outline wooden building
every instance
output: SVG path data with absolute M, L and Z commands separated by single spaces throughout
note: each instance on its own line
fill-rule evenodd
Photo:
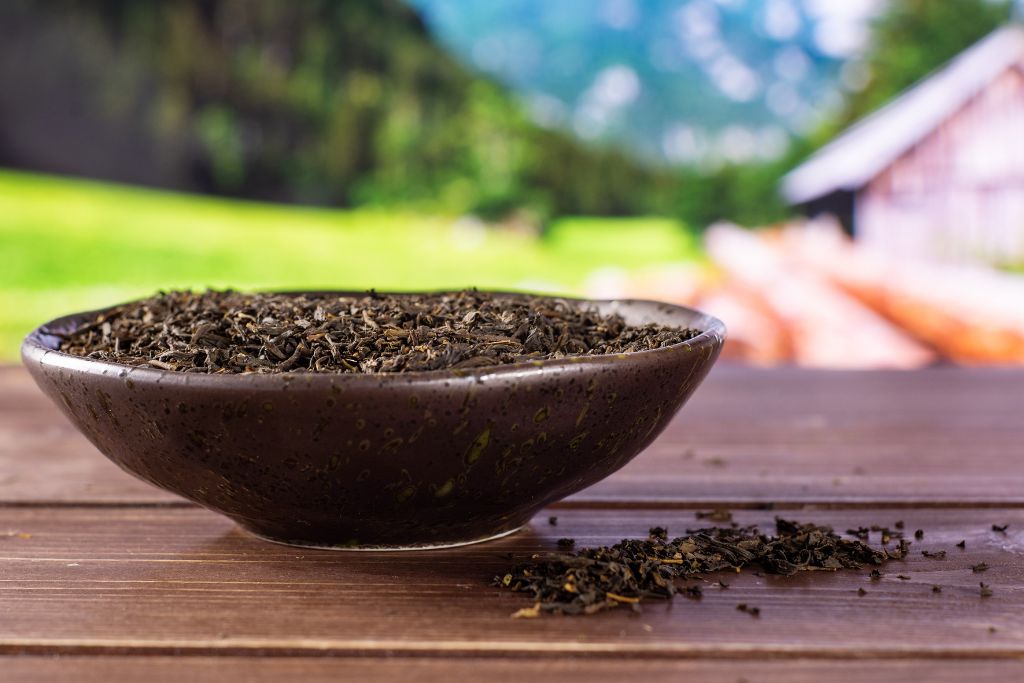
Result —
M 811 214 L 829 211 L 839 216 L 856 241 L 901 257 L 947 261 L 970 261 L 1009 265 L 1024 265 L 1024 27 L 1013 25 L 995 31 L 881 109 L 857 123 L 788 174 L 782 181 L 783 196 L 792 204 L 802 206 Z

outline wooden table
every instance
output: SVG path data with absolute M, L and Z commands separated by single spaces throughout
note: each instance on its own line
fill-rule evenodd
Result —
M 106 462 L 39 394 L 22 369 L 0 368 L 0 680 L 229 680 L 335 680 L 339 677 L 430 680 L 625 680 L 776 681 L 847 680 L 1024 680 L 1024 372 L 942 368 L 911 374 L 759 371 L 720 366 L 657 443 L 620 473 L 538 515 L 530 529 L 500 541 L 455 550 L 409 553 L 345 553 L 296 549 L 261 542 L 239 532 L 225 519 L 136 481 Z M 508 556 L 553 549 L 558 537 L 574 537 L 580 545 L 612 543 L 660 524 L 678 532 L 696 524 L 694 510 L 729 507 L 740 522 L 771 526 L 776 514 L 839 528 L 904 521 L 907 529 L 926 530 L 907 560 L 889 565 L 881 581 L 870 581 L 866 571 L 781 578 L 744 571 L 723 591 L 709 581 L 703 599 L 651 604 L 639 616 L 622 609 L 587 618 L 510 619 L 529 600 L 491 587 L 490 580 L 509 566 Z M 743 602 L 762 608 L 760 619 L 735 610 Z M 945 560 L 924 558 L 920 550 L 948 551 Z M 993 597 L 980 597 L 979 579 L 993 586 Z M 978 575 L 970 567 L 983 561 L 991 568 Z M 1004 534 L 992 531 L 993 523 L 1010 525 Z

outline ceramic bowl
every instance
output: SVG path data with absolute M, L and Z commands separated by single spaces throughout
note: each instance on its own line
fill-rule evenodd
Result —
M 337 548 L 403 548 L 451 546 L 500 537 L 521 528 L 541 508 L 597 482 L 624 466 L 659 434 L 702 381 L 718 356 L 726 332 L 721 321 L 688 308 L 647 301 L 586 301 L 605 313 L 619 312 L 629 324 L 654 322 L 703 330 L 695 339 L 656 350 L 467 369 L 385 374 L 284 373 L 207 375 L 131 367 L 59 353 L 57 332 L 68 331 L 98 312 L 70 315 L 42 325 L 24 340 L 21 357 L 38 385 L 105 456 L 131 474 L 223 514 L 257 536 L 294 545 Z

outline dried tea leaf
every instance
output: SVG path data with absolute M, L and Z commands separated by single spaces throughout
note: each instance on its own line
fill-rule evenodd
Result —
M 730 510 L 724 509 L 716 509 L 708 512 L 698 511 L 695 513 L 696 519 L 707 519 L 714 522 L 733 522 L 733 516 Z
M 541 605 L 537 603 L 532 606 L 532 607 L 520 609 L 511 615 L 512 618 L 535 618 L 540 616 L 541 612 Z
M 755 618 L 760 616 L 761 611 L 759 607 L 753 606 L 749 606 L 745 603 L 741 603 L 737 605 L 736 610 L 744 612 Z
M 703 596 L 703 588 L 699 585 L 693 585 L 687 586 L 682 590 L 683 596 L 692 599 L 701 599 Z

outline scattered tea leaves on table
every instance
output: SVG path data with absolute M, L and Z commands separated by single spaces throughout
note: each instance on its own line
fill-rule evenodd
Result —
M 557 526 L 558 522 L 558 517 L 556 516 L 551 516 L 548 518 L 548 522 L 550 526 Z
M 683 595 L 688 598 L 693 599 L 701 599 L 703 596 L 703 588 L 699 585 L 690 585 L 685 587 L 682 591 Z
M 938 585 L 933 585 L 931 589 L 933 593 L 941 593 L 942 591 L 942 587 Z
M 614 354 L 655 349 L 694 338 L 700 331 L 652 324 L 631 327 L 618 314 L 603 314 L 589 304 L 560 298 L 467 291 L 427 294 L 340 296 L 336 294 L 248 294 L 230 291 L 175 291 L 119 306 L 89 319 L 62 335 L 61 352 L 132 366 L 146 366 L 175 371 L 206 373 L 272 373 L 302 371 L 341 373 L 387 373 L 480 367 L 584 355 Z
M 920 529 L 919 529 L 914 532 L 914 538 L 917 540 L 922 540 L 924 537 L 924 531 Z
M 922 554 L 925 558 L 934 559 L 944 559 L 946 556 L 946 551 L 931 551 L 923 550 Z
M 979 582 L 980 592 L 980 596 L 983 598 L 991 597 L 993 595 L 993 591 L 989 585 L 983 582 Z
M 885 526 L 879 525 L 873 525 L 869 527 L 859 526 L 861 527 L 847 529 L 846 533 L 856 537 L 864 541 L 868 540 L 871 532 L 876 532 L 880 534 L 880 540 L 883 545 L 890 543 L 894 539 L 901 540 L 904 536 L 902 529 L 902 522 L 897 522 L 895 530 Z
M 991 526 L 992 531 L 1005 534 L 1009 526 L 1009 524 L 998 525 L 993 523 Z
M 893 548 L 876 549 L 859 540 L 846 539 L 835 533 L 831 527 L 800 523 L 777 518 L 775 535 L 767 535 L 754 526 L 715 527 L 687 530 L 687 535 L 668 540 L 667 530 L 654 526 L 648 539 L 627 539 L 608 547 L 583 548 L 570 552 L 538 554 L 494 580 L 495 585 L 530 595 L 537 611 L 574 615 L 590 614 L 627 603 L 633 605 L 647 599 L 670 599 L 681 590 L 687 597 L 696 598 L 703 593 L 699 586 L 677 587 L 676 583 L 717 571 L 759 567 L 767 573 L 789 576 L 805 571 L 834 571 L 882 564 L 890 559 L 903 559 L 906 555 L 906 541 Z M 719 581 L 723 589 L 729 585 Z
M 956 544 L 956 546 L 962 550 L 966 549 L 966 540 L 965 539 Z
M 971 566 L 972 573 L 980 573 L 988 570 L 989 566 L 986 562 L 982 562 Z
M 736 609 L 739 611 L 744 612 L 755 618 L 760 616 L 761 611 L 759 607 L 754 606 L 750 606 L 745 603 L 741 603 L 736 606 Z

